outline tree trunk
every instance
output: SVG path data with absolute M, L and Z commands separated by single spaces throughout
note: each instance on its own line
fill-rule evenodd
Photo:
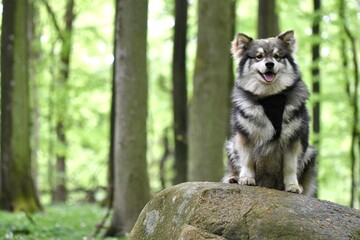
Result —
M 32 212 L 40 210 L 42 208 L 36 194 L 36 190 L 32 176 L 32 172 L 30 140 L 29 84 L 28 53 L 29 45 L 27 37 L 27 25 L 28 1 L 23 1 L 3 0 L 3 12 L 1 42 L 1 130 L 0 189 L 0 208 L 4 210 Z
M 312 127 L 314 139 L 313 143 L 319 155 L 320 149 L 320 128 L 321 124 L 320 117 L 321 117 L 320 113 L 320 93 L 321 95 L 320 88 L 320 68 L 319 64 L 320 60 L 320 42 L 321 38 L 320 33 L 320 26 L 321 16 L 320 12 L 321 8 L 321 0 L 314 0 L 313 2 L 314 12 L 314 16 L 312 28 L 312 35 L 314 40 L 312 46 L 312 66 L 311 70 L 312 80 L 312 93 L 315 98 L 313 102 L 312 113 Z M 315 195 L 317 196 L 317 191 Z
M 40 49 L 38 46 L 40 39 L 39 31 L 37 31 L 37 25 L 39 21 L 39 16 L 38 7 L 37 3 L 33 2 L 28 2 L 29 9 L 27 17 L 28 18 L 27 23 L 27 38 L 30 42 L 29 53 L 29 74 L 30 94 L 31 110 L 33 114 L 31 121 L 31 140 L 32 152 L 31 156 L 32 166 L 32 174 L 37 198 L 40 199 L 38 188 L 38 155 L 40 144 L 40 113 L 39 96 L 36 67 L 39 63 Z
M 227 107 L 228 114 L 230 117 L 230 111 L 232 106 L 231 95 L 233 87 L 235 82 L 234 65 L 234 61 L 230 61 L 229 68 L 229 72 L 228 93 L 228 97 L 229 95 L 227 102 L 228 106 Z M 231 0 L 230 13 L 231 14 L 230 29 L 231 29 L 229 38 L 228 42 L 231 43 L 235 36 L 236 32 L 236 18 L 237 0 Z M 231 121 L 227 121 L 227 138 L 230 138 L 232 133 L 232 128 L 230 122 Z M 229 50 L 229 56 L 231 60 L 232 55 L 230 51 Z
M 230 58 L 228 53 L 229 49 L 229 41 L 228 37 L 231 33 L 231 27 L 230 0 L 221 1 L 215 0 L 200 0 L 198 12 L 199 19 L 198 32 L 198 39 L 196 59 L 194 79 L 194 90 L 190 106 L 189 119 L 189 142 L 188 177 L 190 181 L 216 181 L 220 180 L 223 174 L 223 145 L 226 138 L 228 117 L 228 92 L 229 70 Z
M 360 79 L 359 72 L 359 67 L 357 53 L 358 52 L 356 43 L 356 39 L 353 35 L 348 26 L 345 12 L 346 10 L 346 4 L 344 0 L 339 0 L 339 15 L 341 19 L 342 24 L 343 32 L 346 37 L 350 42 L 350 46 L 352 54 L 353 74 L 354 81 L 349 80 L 349 75 L 347 71 L 348 67 L 348 61 L 345 45 L 346 41 L 343 38 L 341 42 L 342 48 L 343 66 L 345 70 L 344 75 L 347 82 L 346 83 L 347 87 L 346 88 L 350 101 L 353 113 L 353 120 L 351 134 L 350 157 L 351 155 L 351 187 L 350 206 L 354 208 L 356 201 L 356 195 L 360 193 L 358 189 L 359 187 L 359 175 L 356 170 L 355 167 L 359 158 L 359 153 L 356 149 L 357 145 L 360 149 L 360 130 L 358 126 L 359 113 L 358 96 L 359 96 L 358 91 Z M 360 204 L 360 199 L 358 199 L 358 204 Z
M 51 68 L 49 72 L 50 74 L 50 84 L 48 90 L 49 94 L 48 101 L 48 115 L 46 121 L 47 119 L 48 127 L 48 134 L 49 138 L 48 142 L 47 161 L 47 178 L 49 190 L 51 194 L 52 199 L 53 198 L 54 192 L 54 185 L 55 187 L 54 180 L 55 180 L 54 175 L 55 166 L 53 165 L 55 164 L 54 159 L 55 154 L 54 153 L 56 137 L 54 134 L 54 121 L 55 115 L 54 117 L 55 107 L 55 98 L 54 100 L 55 92 L 55 82 L 57 74 L 56 75 L 55 68 Z M 51 55 L 55 55 L 55 44 L 52 44 L 50 53 Z M 56 61 L 53 57 L 52 60 L 53 65 L 55 65 Z
M 66 11 L 64 16 L 65 26 L 64 30 L 60 31 L 61 37 L 60 66 L 60 71 L 57 83 L 57 91 L 58 95 L 56 104 L 57 108 L 56 133 L 58 144 L 58 148 L 56 151 L 56 176 L 55 187 L 53 197 L 53 202 L 65 202 L 67 199 L 66 174 L 66 164 L 67 140 L 66 136 L 67 120 L 67 110 L 68 98 L 67 94 L 68 90 L 68 84 L 72 43 L 72 37 L 74 17 L 74 0 L 68 0 L 66 3 Z
M 320 149 L 320 103 L 319 99 L 320 93 L 320 69 L 319 65 L 320 57 L 320 25 L 321 17 L 320 12 L 321 4 L 321 0 L 314 0 L 314 17 L 312 29 L 312 32 L 314 40 L 312 47 L 312 67 L 311 71 L 312 77 L 312 92 L 315 97 L 315 100 L 313 104 L 313 112 L 312 116 L 313 128 L 314 137 L 315 137 L 314 145 L 318 152 Z
M 177 184 L 186 181 L 187 167 L 187 100 L 187 92 L 186 69 L 186 56 L 187 34 L 187 10 L 188 4 L 187 0 L 177 0 L 175 3 L 175 20 L 174 35 L 173 58 L 172 74 L 173 82 L 173 104 L 174 126 L 175 156 L 175 165 L 174 163 L 175 176 L 172 183 Z
M 297 194 L 259 187 L 241 186 L 237 184 L 232 184 L 201 182 L 203 183 L 185 183 L 174 186 L 159 193 L 145 207 L 129 236 L 129 240 L 156 240 L 165 239 L 178 240 L 182 239 L 191 240 L 233 240 L 244 239 L 261 240 L 265 239 L 274 240 L 301 240 L 360 239 L 360 212 L 337 204 Z
M 107 195 L 108 206 L 112 207 L 113 198 L 114 192 L 114 163 L 115 159 L 114 155 L 115 149 L 114 151 L 115 139 L 115 109 L 116 111 L 115 102 L 115 77 L 114 72 L 115 74 L 115 70 L 114 68 L 116 64 L 114 59 L 113 68 L 113 74 L 112 78 L 113 78 L 112 82 L 111 97 L 110 121 L 110 134 L 109 132 L 110 140 L 109 148 L 108 163 L 108 172 L 107 176 L 108 184 L 108 197 Z M 114 50 L 114 57 L 115 55 L 115 48 Z
M 276 0 L 259 0 L 258 11 L 258 38 L 265 38 L 277 36 L 279 34 L 279 30 L 278 17 L 276 10 Z
M 107 176 L 108 184 L 108 190 L 107 197 L 106 201 L 108 201 L 107 207 L 112 208 L 113 199 L 114 193 L 114 177 L 115 179 L 114 173 L 115 169 L 114 164 L 115 159 L 114 155 L 115 151 L 114 147 L 115 143 L 115 114 L 116 108 L 115 104 L 116 98 L 115 100 L 116 92 L 116 87 L 115 74 L 116 60 L 114 57 L 114 61 L 112 67 L 112 80 L 111 95 L 110 118 L 110 134 L 109 132 L 110 139 L 108 161 L 108 172 Z M 113 46 L 113 54 L 115 57 L 116 53 L 116 35 L 114 31 Z M 115 12 L 114 27 L 116 24 L 116 20 L 118 17 L 118 11 Z M 118 0 L 115 0 L 115 9 L 118 9 Z
M 115 133 L 114 150 L 115 166 L 114 199 L 113 203 L 114 211 L 111 226 L 105 236 L 113 236 L 119 233 L 123 233 L 130 232 L 138 216 L 143 208 L 150 198 L 146 158 L 146 140 L 147 98 L 148 94 L 147 75 L 147 62 L 146 58 L 147 54 L 147 10 L 148 2 L 143 0 L 119 0 L 117 10 L 116 18 L 115 71 L 116 91 L 115 102 Z

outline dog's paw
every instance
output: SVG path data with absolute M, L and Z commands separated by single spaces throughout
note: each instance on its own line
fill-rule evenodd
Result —
M 238 177 L 233 176 L 229 178 L 229 183 L 234 184 L 238 183 Z
M 285 187 L 285 191 L 295 193 L 302 194 L 303 190 L 303 187 L 301 185 L 297 184 L 290 184 Z
M 230 176 L 225 176 L 222 180 L 221 182 L 226 183 L 234 184 L 238 183 L 238 177 L 233 175 L 228 175 Z
M 255 186 L 256 184 L 255 179 L 251 177 L 245 176 L 241 177 L 243 176 L 240 176 L 238 184 L 239 183 L 240 185 L 244 185 Z

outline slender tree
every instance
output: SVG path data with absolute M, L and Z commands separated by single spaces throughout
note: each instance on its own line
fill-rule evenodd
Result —
M 343 33 L 345 34 L 346 38 L 341 40 L 341 49 L 343 60 L 344 72 L 344 76 L 346 80 L 346 86 L 347 93 L 349 97 L 352 109 L 353 115 L 353 121 L 351 129 L 351 145 L 350 149 L 351 163 L 351 187 L 350 206 L 355 208 L 356 195 L 359 194 L 358 187 L 359 189 L 359 174 L 355 167 L 359 158 L 359 153 L 356 149 L 357 147 L 360 148 L 360 131 L 358 123 L 359 117 L 359 102 L 358 104 L 359 95 L 358 91 L 360 80 L 358 58 L 358 51 L 354 34 L 350 31 L 346 17 L 346 4 L 344 0 L 339 0 L 339 15 L 341 20 Z M 347 56 L 347 52 L 345 47 L 346 43 L 345 42 L 347 38 L 350 43 L 351 55 L 351 61 L 353 65 L 353 81 L 349 80 L 351 78 L 347 71 L 349 66 Z
M 313 144 L 319 154 L 320 150 L 320 128 L 321 124 L 320 100 L 319 98 L 321 93 L 320 88 L 320 65 L 319 67 L 320 59 L 320 42 L 321 38 L 320 34 L 321 8 L 321 0 L 313 0 L 313 6 L 314 16 L 312 26 L 312 34 L 313 38 L 312 47 L 312 65 L 311 69 L 312 83 L 312 93 L 315 98 L 313 102 L 312 113 L 312 130 L 314 138 Z M 317 196 L 317 191 L 316 194 Z
M 234 38 L 236 34 L 236 19 L 237 0 L 231 0 L 230 11 L 231 15 L 231 19 L 230 23 L 231 31 L 228 42 L 231 43 L 231 42 Z M 228 96 L 228 113 L 230 116 L 230 110 L 232 105 L 231 98 L 231 94 L 234 84 L 235 80 L 234 67 L 234 61 L 230 61 L 229 68 L 229 75 Z M 228 138 L 230 137 L 231 133 L 231 125 L 229 120 L 228 122 L 227 128 L 228 130 Z M 229 53 L 230 58 L 232 58 L 230 50 Z
M 311 70 L 312 80 L 312 92 L 315 97 L 316 95 L 315 101 L 314 99 L 312 111 L 313 111 L 312 117 L 313 127 L 313 133 L 315 137 L 314 144 L 315 147 L 319 152 L 320 148 L 320 102 L 319 98 L 320 94 L 320 69 L 319 65 L 320 57 L 320 26 L 321 16 L 320 12 L 321 8 L 321 0 L 313 0 L 314 12 L 314 16 L 312 28 L 312 34 L 314 40 L 312 46 L 312 66 Z
M 150 198 L 146 158 L 146 139 L 147 99 L 148 94 L 147 81 L 147 49 L 146 45 L 147 41 L 147 12 L 148 2 L 145 0 L 118 0 L 116 18 L 115 65 L 115 119 L 114 154 L 115 175 L 114 182 L 114 198 L 113 202 L 114 212 L 111 223 L 111 226 L 105 236 L 113 236 L 119 233 L 123 233 L 130 232 L 140 212 Z
M 173 106 L 175 153 L 175 165 L 174 163 L 175 177 L 172 183 L 177 184 L 186 181 L 187 165 L 187 143 L 186 139 L 187 125 L 187 91 L 186 68 L 186 56 L 187 34 L 187 12 L 188 4 L 187 0 L 177 0 L 175 3 L 175 21 L 174 34 L 173 57 L 172 73 L 173 85 Z
M 40 48 L 39 46 L 40 32 L 37 27 L 39 20 L 38 3 L 34 1 L 30 1 L 29 4 L 27 18 L 28 18 L 27 23 L 27 38 L 29 41 L 29 48 L 28 52 L 29 64 L 29 90 L 31 106 L 30 106 L 32 114 L 31 123 L 31 138 L 32 154 L 31 158 L 32 162 L 32 173 L 36 189 L 36 194 L 39 195 L 38 186 L 38 155 L 40 144 L 40 113 L 39 94 L 37 76 L 37 64 L 39 64 Z
M 229 49 L 229 37 L 231 33 L 231 27 L 229 23 L 231 20 L 230 8 L 231 0 L 200 0 L 198 8 L 198 38 L 194 79 L 194 87 L 192 99 L 190 104 L 189 121 L 189 148 L 188 171 L 188 177 L 190 181 L 216 181 L 220 180 L 223 174 L 223 145 L 227 134 L 228 108 L 229 65 L 231 60 L 228 53 Z
M 68 0 L 66 3 L 66 11 L 64 17 L 65 26 L 61 33 L 62 35 L 61 40 L 60 63 L 60 68 L 59 77 L 57 83 L 56 83 L 58 91 L 57 102 L 56 104 L 57 108 L 57 116 L 55 129 L 59 147 L 56 151 L 56 172 L 57 174 L 55 182 L 55 187 L 53 197 L 53 202 L 65 202 L 67 198 L 66 175 L 66 160 L 67 144 L 66 131 L 67 113 L 66 108 L 68 101 L 67 95 L 68 89 L 67 90 L 69 76 L 70 60 L 72 44 L 72 33 L 74 17 L 74 0 Z
M 65 6 L 65 13 L 63 17 L 64 27 L 61 26 L 57 20 L 56 15 L 50 5 L 46 0 L 42 0 L 46 7 L 47 11 L 51 18 L 60 40 L 59 69 L 59 73 L 55 80 L 56 91 L 55 102 L 55 130 L 57 141 L 55 152 L 56 152 L 56 165 L 55 163 L 56 173 L 54 186 L 54 190 L 52 194 L 52 198 L 53 202 L 65 202 L 67 198 L 66 175 L 66 166 L 67 140 L 66 135 L 67 123 L 68 87 L 68 82 L 70 70 L 70 64 L 72 45 L 73 25 L 75 18 L 74 12 L 75 0 L 67 0 Z
M 109 148 L 108 163 L 108 172 L 107 176 L 108 184 L 108 194 L 107 198 L 109 209 L 113 208 L 112 207 L 114 191 L 114 163 L 115 159 L 114 155 L 115 135 L 115 109 L 116 111 L 115 102 L 116 89 L 115 72 L 116 60 L 115 58 L 112 67 L 112 78 L 111 95 L 110 118 L 110 134 L 109 132 L 110 140 Z M 114 57 L 116 54 L 116 47 L 115 49 L 116 41 L 116 35 L 114 30 L 113 43 L 113 47 L 114 45 L 113 51 Z M 118 11 L 115 11 L 114 26 L 116 25 L 116 20 L 118 16 Z M 118 0 L 115 0 L 115 9 L 118 9 Z
M 279 34 L 279 30 L 278 17 L 276 10 L 276 0 L 259 0 L 258 9 L 258 38 L 264 38 L 273 37 Z
M 28 56 L 29 43 L 27 38 L 28 26 L 27 22 L 28 6 L 28 1 L 24 0 L 23 1 L 3 0 L 3 7 L 2 28 L 1 41 L 1 144 L 0 167 L 0 208 L 4 210 L 34 212 L 42 209 L 36 194 L 36 190 L 32 176 L 31 150 L 30 147 L 30 136 L 29 85 L 29 54 Z

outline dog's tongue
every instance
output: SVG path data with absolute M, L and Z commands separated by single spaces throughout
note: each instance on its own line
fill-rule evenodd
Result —
M 267 82 L 272 82 L 274 80 L 275 76 L 275 74 L 271 72 L 268 72 L 263 74 L 264 78 Z

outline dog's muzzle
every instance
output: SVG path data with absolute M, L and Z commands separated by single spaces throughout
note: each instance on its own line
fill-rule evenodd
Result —
M 269 83 L 273 82 L 275 78 L 276 74 L 273 69 L 275 64 L 273 63 L 275 62 L 269 61 L 265 63 L 266 69 L 267 70 L 263 73 L 262 74 L 259 70 L 259 73 L 266 82 Z

